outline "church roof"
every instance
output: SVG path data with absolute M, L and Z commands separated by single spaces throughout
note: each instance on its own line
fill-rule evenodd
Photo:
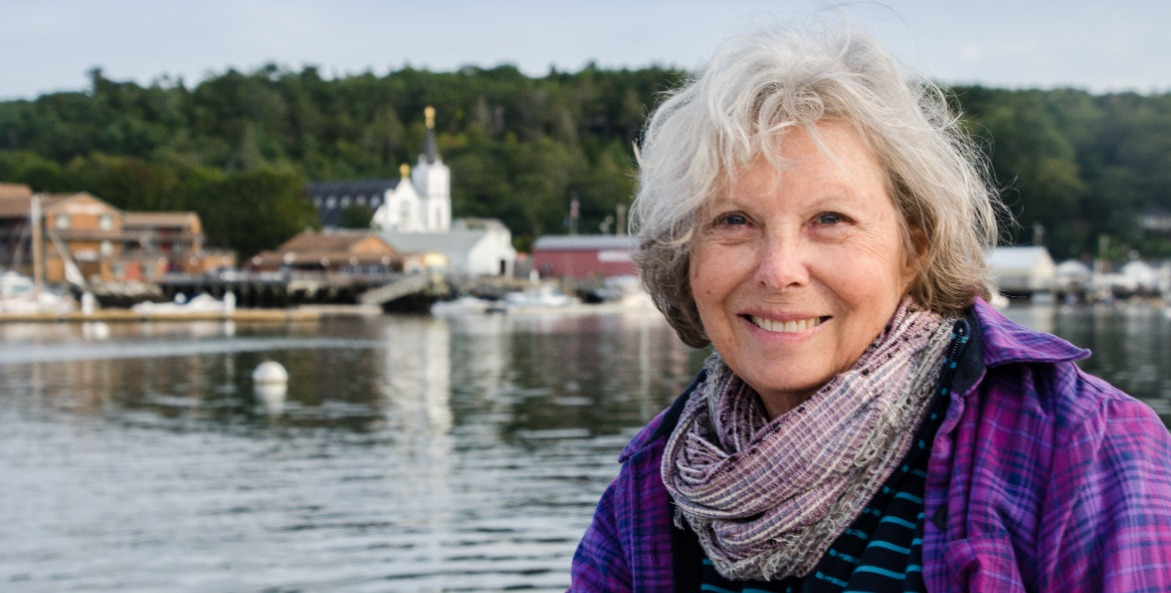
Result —
M 396 189 L 401 179 L 388 179 L 381 179 L 313 182 L 306 185 L 306 193 L 311 197 L 324 197 L 333 196 L 340 197 L 347 194 L 381 194 L 386 191 Z
M 433 129 L 427 129 L 423 151 L 420 155 L 420 160 L 424 161 L 428 164 L 434 164 L 438 159 L 438 151 L 434 131 Z
M 341 205 L 340 199 L 346 196 L 353 198 L 360 196 L 365 196 L 369 199 L 374 196 L 381 198 L 398 187 L 402 179 L 379 179 L 313 182 L 306 185 L 305 194 L 312 200 L 326 203 L 330 197 L 335 198 L 332 208 L 326 205 L 318 206 L 317 211 L 319 223 L 325 228 L 335 228 L 340 224 L 342 211 L 346 208 Z M 376 210 L 377 206 L 371 205 L 371 210 Z M 377 205 L 381 206 L 381 199 Z M 365 203 L 370 206 L 370 201 Z

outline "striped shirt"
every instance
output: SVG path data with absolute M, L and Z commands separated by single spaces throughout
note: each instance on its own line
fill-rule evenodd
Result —
M 1021 327 L 979 301 L 968 316 L 973 330 L 949 391 L 947 411 L 930 448 L 924 495 L 923 579 L 929 592 L 983 591 L 1134 592 L 1171 591 L 1171 435 L 1150 408 L 1078 368 L 1073 362 L 1089 354 L 1055 337 Z M 607 489 L 574 557 L 570 592 L 673 592 L 677 569 L 687 574 L 672 552 L 673 525 L 666 510 L 670 502 L 659 473 L 663 447 L 674 421 L 666 412 L 658 416 L 624 449 L 620 474 Z

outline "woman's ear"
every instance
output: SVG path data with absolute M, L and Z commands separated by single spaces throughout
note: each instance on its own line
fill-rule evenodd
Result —
M 913 250 L 909 255 L 916 261 L 921 261 L 926 258 L 929 246 L 926 235 L 921 228 L 915 226 L 910 229 L 910 239 Z
M 919 226 L 910 226 L 907 232 L 907 251 L 906 255 L 907 259 L 906 264 L 908 272 L 912 278 L 918 276 L 922 270 L 928 256 L 929 246 L 926 234 Z

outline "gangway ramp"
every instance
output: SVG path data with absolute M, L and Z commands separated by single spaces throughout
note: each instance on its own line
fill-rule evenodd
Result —
M 357 296 L 361 305 L 383 305 L 408 295 L 424 291 L 428 287 L 430 282 L 427 276 L 423 274 L 408 275 L 367 291 Z

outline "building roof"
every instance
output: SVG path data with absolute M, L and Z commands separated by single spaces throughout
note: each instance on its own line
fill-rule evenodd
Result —
M 15 193 L 4 195 L 0 193 L 0 219 L 27 218 L 31 215 L 31 203 L 33 194 L 19 195 Z M 42 212 L 72 196 L 68 195 L 41 195 Z
M 376 239 L 384 244 L 390 254 L 395 252 L 394 247 L 386 242 L 375 232 L 362 231 L 364 232 L 308 233 L 298 234 L 278 247 L 275 251 L 286 252 L 290 251 L 301 252 L 323 252 L 348 253 L 356 246 L 372 238 Z
M 306 193 L 311 197 L 325 197 L 334 196 L 339 198 L 345 195 L 357 195 L 374 194 L 381 195 L 390 190 L 394 190 L 402 180 L 398 179 L 372 179 L 369 180 L 327 181 L 310 183 L 306 185 Z
M 97 207 L 98 211 L 121 214 L 120 210 L 111 204 L 86 191 L 67 194 L 58 194 L 42 195 L 42 212 L 48 214 L 51 210 L 68 212 L 72 211 L 76 212 L 79 208 L 85 210 L 85 214 L 94 214 L 93 208 Z
M 341 198 L 348 196 L 355 199 L 359 196 L 377 197 L 381 200 L 389 192 L 396 191 L 403 179 L 373 179 L 369 180 L 330 181 L 310 183 L 306 185 L 305 194 L 312 200 L 326 201 L 331 197 L 337 199 L 332 208 L 325 205 L 317 207 L 318 220 L 324 228 L 335 228 L 339 226 L 344 208 L 340 202 Z M 373 211 L 377 210 L 377 206 L 366 205 Z
M 327 260 L 333 265 L 343 265 L 347 263 L 364 264 L 380 263 L 385 265 L 396 256 L 395 249 L 374 232 L 352 232 L 320 233 L 306 232 L 295 236 L 274 250 L 265 251 L 252 258 L 251 265 L 261 268 L 276 268 L 284 265 L 323 264 Z
M 990 269 L 1008 269 L 1031 268 L 1039 261 L 1047 261 L 1052 263 L 1052 259 L 1045 247 L 1039 246 L 1005 246 L 996 248 L 986 255 L 986 263 Z
M 0 183 L 0 199 L 21 198 L 26 200 L 31 199 L 33 192 L 29 186 L 22 184 Z
M 1058 275 L 1077 276 L 1090 276 L 1092 272 L 1091 268 L 1083 262 L 1076 259 L 1070 259 L 1060 263 L 1056 266 L 1055 270 Z
M 0 219 L 29 218 L 31 211 L 31 198 L 25 198 L 4 196 L 0 196 Z
M 123 228 L 140 227 L 185 227 L 190 224 L 193 217 L 198 221 L 198 215 L 194 212 L 124 212 Z
M 411 253 L 418 252 L 468 253 L 489 231 L 485 229 L 460 229 L 454 228 L 446 232 L 436 233 L 403 233 L 392 231 L 383 231 L 382 236 L 399 251 Z
M 630 235 L 546 235 L 538 238 L 533 247 L 534 252 L 545 250 L 631 250 L 636 246 L 635 238 Z

